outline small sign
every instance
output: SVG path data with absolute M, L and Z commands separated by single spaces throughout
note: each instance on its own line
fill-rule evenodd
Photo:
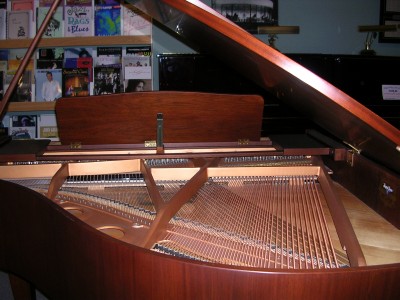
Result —
M 382 85 L 382 92 L 383 100 L 400 100 L 400 85 Z

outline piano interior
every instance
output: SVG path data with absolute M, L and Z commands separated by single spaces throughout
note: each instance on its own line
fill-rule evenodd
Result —
M 190 160 L 168 159 L 131 160 L 101 163 L 68 163 L 69 174 L 52 199 L 65 209 L 94 227 L 128 243 L 173 256 L 215 263 L 256 268 L 303 269 L 337 268 L 350 266 L 349 258 L 354 259 L 354 265 L 363 264 L 362 251 L 348 247 L 348 251 L 355 251 L 348 255 L 341 246 L 338 234 L 345 235 L 352 231 L 351 226 L 341 233 L 336 231 L 329 208 L 336 205 L 327 201 L 334 193 L 321 166 L 315 165 L 311 157 L 230 157 L 222 159 L 214 159 L 200 168 L 192 166 Z M 28 177 L 9 180 L 48 196 L 58 178 L 50 175 L 56 168 L 49 168 L 49 176 L 34 178 L 37 166 L 21 165 L 17 173 Z M 106 173 L 91 172 L 94 164 Z M 116 173 L 120 165 L 122 170 Z M 141 167 L 147 170 L 141 173 Z
M 400 132 L 343 93 L 274 50 L 248 37 L 245 32 L 213 13 L 198 1 L 130 1 L 163 24 L 202 41 L 203 35 L 215 41 L 216 56 L 225 42 L 233 48 L 232 54 L 243 53 L 244 60 L 250 59 L 254 68 L 240 66 L 242 71 L 287 104 L 310 111 L 312 119 L 331 136 L 311 131 L 301 136 L 261 137 L 263 99 L 258 95 L 238 95 L 191 92 L 144 92 L 57 100 L 56 108 L 60 145 L 25 140 L 22 152 L 14 151 L 21 141 L 12 141 L 1 148 L 0 189 L 5 197 L 0 203 L 0 235 L 4 242 L 0 246 L 0 268 L 32 283 L 52 298 L 65 299 L 88 297 L 113 299 L 154 298 L 182 299 L 261 298 L 338 298 L 371 297 L 392 299 L 400 294 L 397 284 L 400 276 L 400 224 L 394 218 L 386 220 L 362 196 L 363 187 L 375 192 L 365 198 L 377 197 L 386 204 L 398 202 L 400 161 L 399 156 Z M 386 186 L 396 186 L 394 193 L 382 189 L 382 177 Z M 47 267 L 45 274 L 37 270 L 43 262 Z M 23 249 L 32 249 L 26 256 Z

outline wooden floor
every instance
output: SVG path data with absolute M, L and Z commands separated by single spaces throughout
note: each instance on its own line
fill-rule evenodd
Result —
M 338 184 L 335 184 L 340 199 L 341 199 L 355 231 L 365 257 L 367 265 L 379 265 L 400 262 L 400 230 L 392 225 L 382 217 L 377 214 L 364 203 Z

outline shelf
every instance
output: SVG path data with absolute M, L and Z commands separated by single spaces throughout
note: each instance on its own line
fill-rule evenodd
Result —
M 87 37 L 72 37 L 50 38 L 42 38 L 38 44 L 38 48 L 49 47 L 66 47 L 89 46 L 110 45 L 132 45 L 151 44 L 151 36 L 89 36 Z M 6 40 L 0 40 L 0 49 L 7 49 L 28 48 L 33 40 L 31 39 L 14 39 L 10 40 L 4 39 Z
M 53 102 L 9 102 L 7 112 L 18 112 L 37 111 L 54 111 L 55 107 L 55 101 L 51 101 Z

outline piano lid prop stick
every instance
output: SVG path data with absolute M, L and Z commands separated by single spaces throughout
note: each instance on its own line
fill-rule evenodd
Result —
M 55 0 L 49 10 L 38 31 L 31 43 L 14 76 L 11 81 L 9 86 L 3 98 L 0 102 L 0 119 L 2 119 L 5 108 L 17 84 L 25 69 L 28 64 L 31 57 L 38 44 L 42 37 L 44 31 L 47 27 L 49 22 L 57 8 L 61 0 Z
M 161 113 L 157 113 L 157 127 L 156 146 L 156 151 L 159 155 L 160 154 L 164 152 L 163 137 L 163 114 Z

